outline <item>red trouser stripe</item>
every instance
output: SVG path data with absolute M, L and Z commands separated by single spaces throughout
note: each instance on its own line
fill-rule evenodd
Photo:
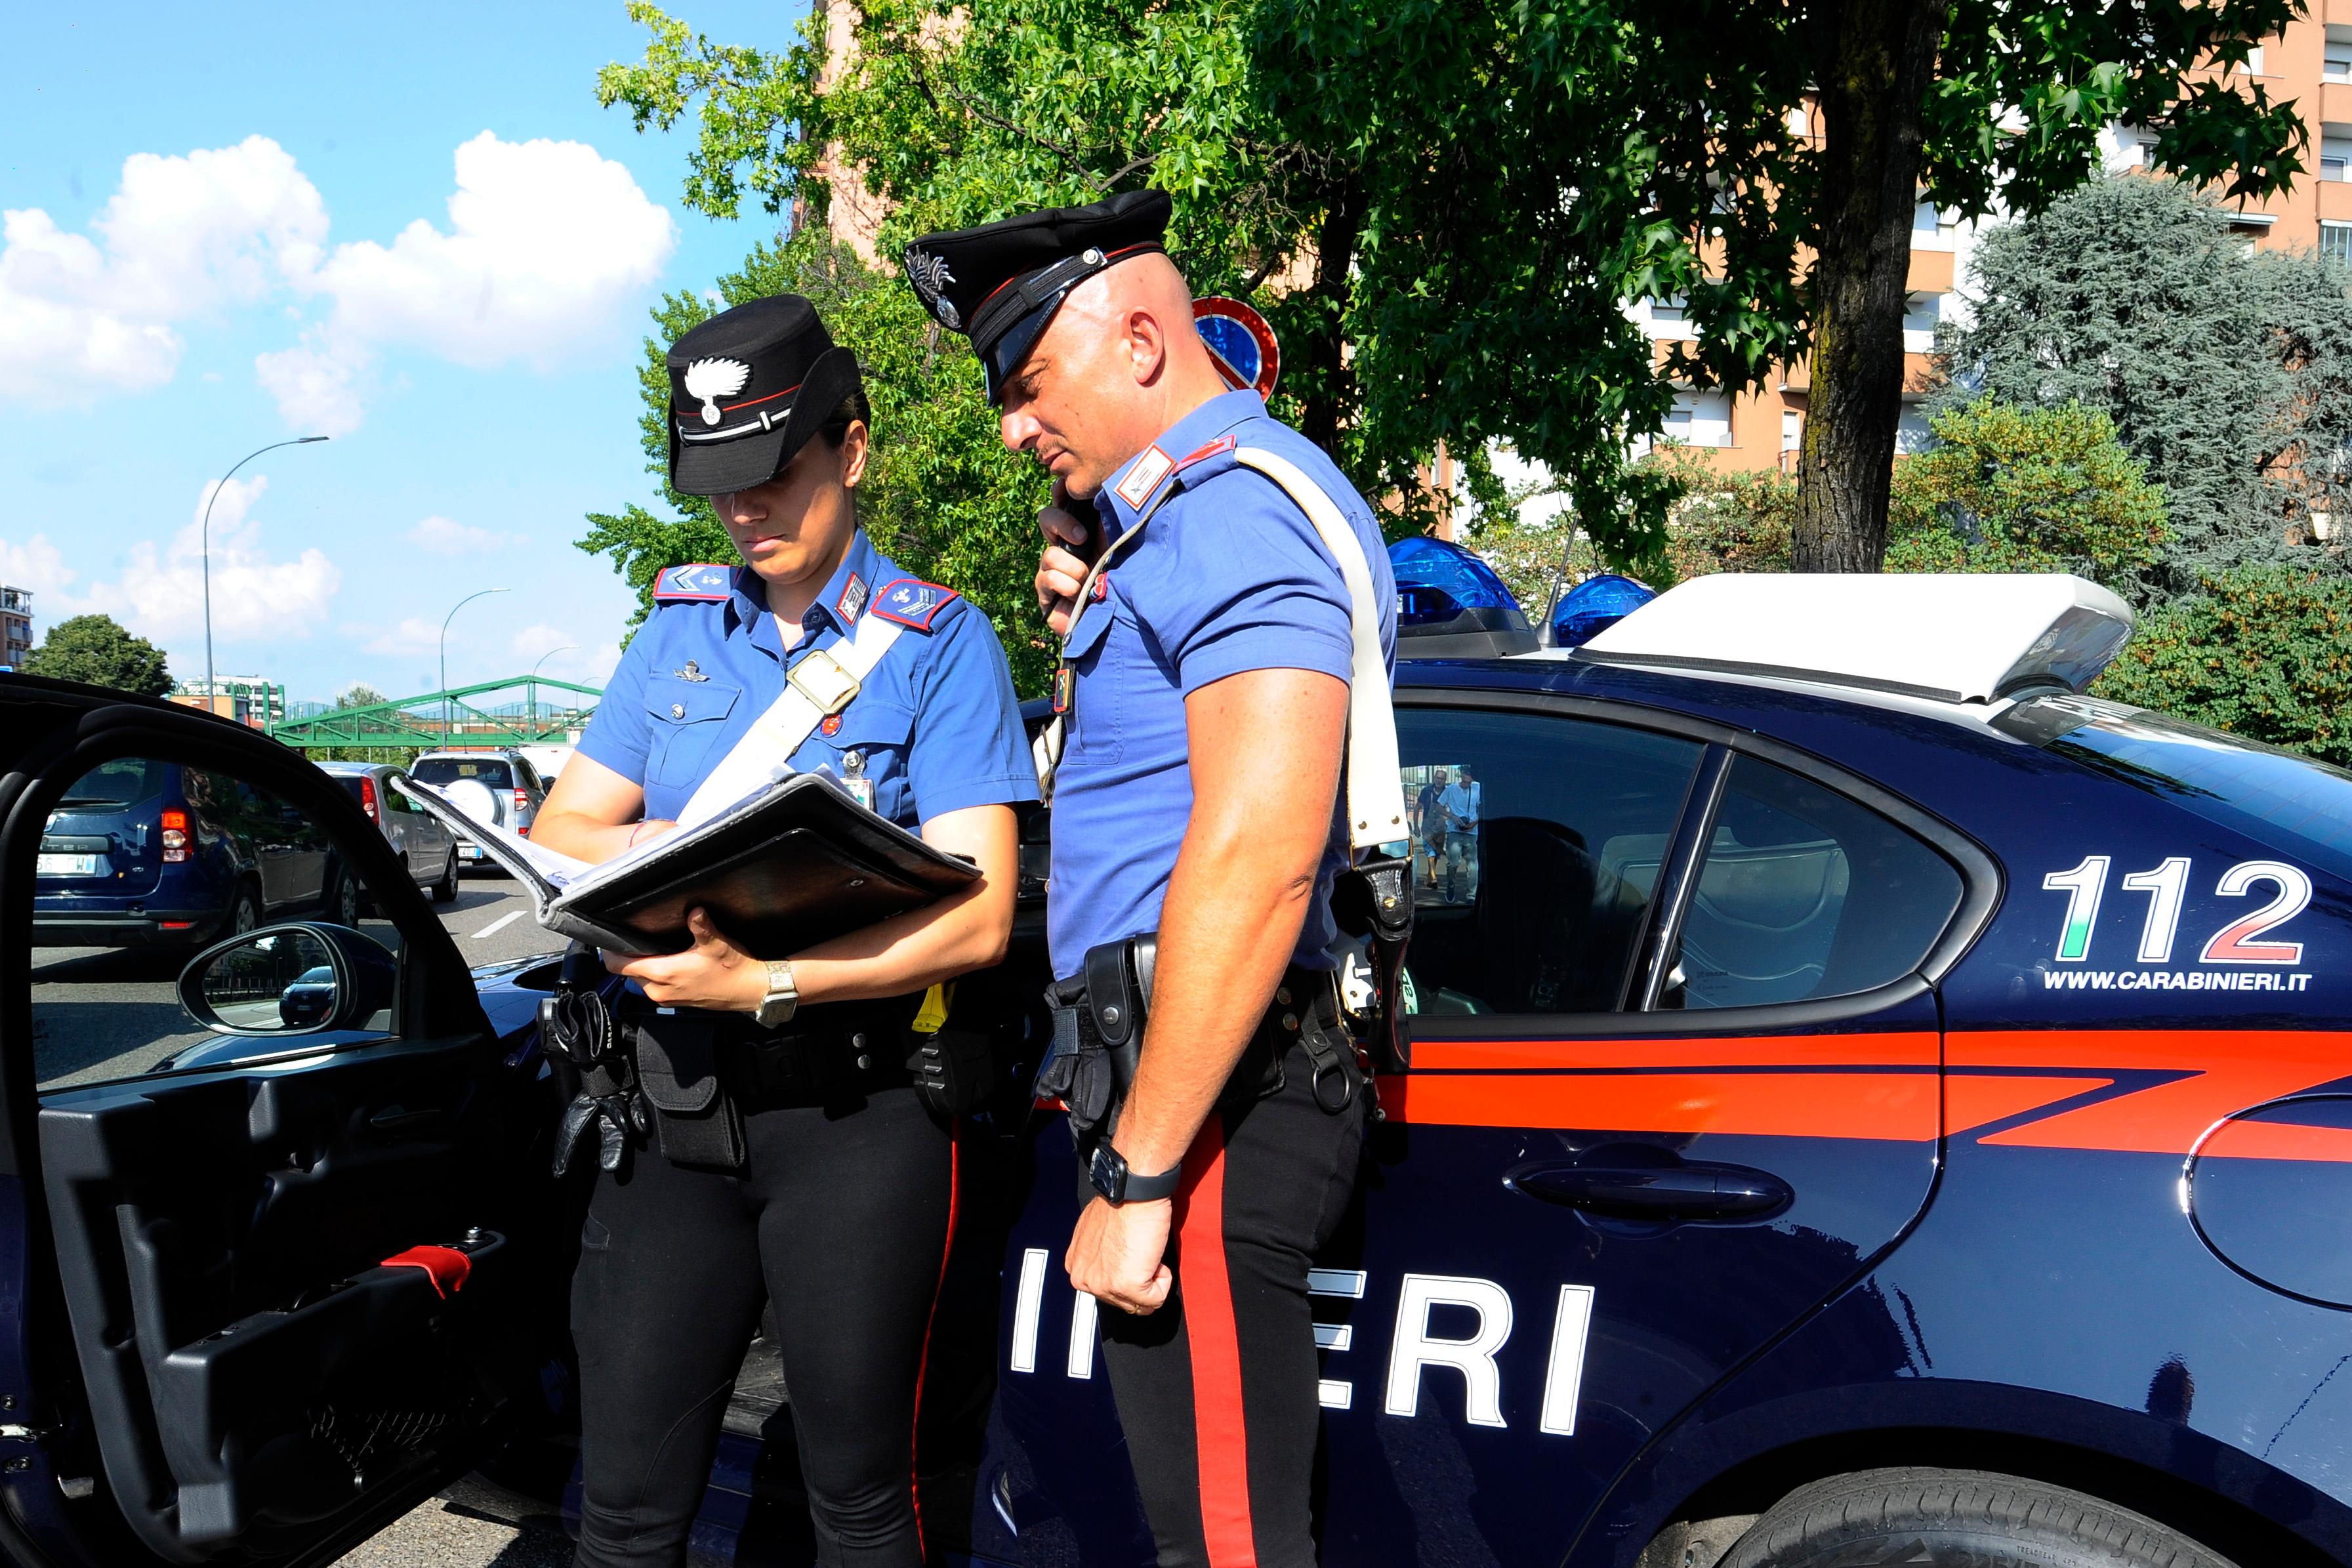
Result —
M 1178 1199 L 1178 1255 L 1183 1314 L 1193 1385 L 1201 1517 L 1209 1568 L 1255 1568 L 1256 1561 L 1250 1503 L 1246 1427 L 1237 1331 L 1225 1254 L 1223 1220 L 1223 1131 L 1218 1116 L 1213 1111 L 1187 1153 Z
M 916 1393 L 914 1431 L 910 1436 L 910 1452 L 912 1456 L 911 1488 L 919 1552 L 925 1550 L 919 1478 L 920 1407 L 928 1364 L 928 1351 L 937 1320 L 937 1314 L 954 1244 L 959 1201 L 961 1146 L 958 1127 L 950 1127 L 950 1184 L 949 1209 L 939 1278 L 919 1357 Z

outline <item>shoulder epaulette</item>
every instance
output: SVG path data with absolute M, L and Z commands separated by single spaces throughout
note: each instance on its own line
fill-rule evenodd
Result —
M 1210 458 L 1229 453 L 1237 446 L 1236 437 L 1229 433 L 1213 440 L 1176 461 L 1175 471 L 1181 472 Z
M 716 563 L 686 563 L 663 568 L 656 579 L 653 595 L 656 604 L 685 602 L 722 602 L 732 596 L 734 566 Z
M 928 632 L 940 611 L 959 596 L 953 589 L 909 577 L 894 580 L 882 587 L 872 601 L 868 613 L 892 622 Z

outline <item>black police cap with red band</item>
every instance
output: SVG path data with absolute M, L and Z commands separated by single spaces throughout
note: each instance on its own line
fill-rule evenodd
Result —
M 668 423 L 668 470 L 671 486 L 683 493 L 713 496 L 759 486 L 775 476 L 862 384 L 854 353 L 835 346 L 812 302 L 801 296 L 781 295 L 753 300 L 722 312 L 683 334 L 666 355 L 672 390 Z
M 1052 320 L 1069 290 L 1090 277 L 1134 255 L 1160 250 L 1172 204 L 1164 191 L 1125 193 L 1099 203 L 1027 213 L 974 228 L 926 235 L 910 243 L 903 252 L 907 275 L 927 309 L 942 326 L 967 334 L 987 370 L 988 395 L 992 403 Z

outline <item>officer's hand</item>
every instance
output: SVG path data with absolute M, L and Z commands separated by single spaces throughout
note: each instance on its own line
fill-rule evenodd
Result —
M 1039 511 L 1039 525 L 1045 541 L 1034 583 L 1041 609 L 1045 612 L 1049 626 L 1058 635 L 1066 635 L 1078 593 L 1087 571 L 1087 563 L 1071 547 L 1084 548 L 1091 541 L 1095 522 L 1072 508 L 1066 492 L 1057 482 L 1054 503 Z
M 688 911 L 688 928 L 694 946 L 679 953 L 635 957 L 608 952 L 604 955 L 609 971 L 640 981 L 647 999 L 660 1005 L 755 1012 L 767 992 L 766 968 L 723 935 L 698 906 Z
M 1173 1284 L 1173 1275 L 1165 1259 L 1172 1218 L 1172 1200 L 1130 1203 L 1115 1207 L 1097 1196 L 1082 1211 L 1065 1264 L 1075 1288 L 1129 1314 L 1143 1315 L 1158 1310 L 1166 1301 Z

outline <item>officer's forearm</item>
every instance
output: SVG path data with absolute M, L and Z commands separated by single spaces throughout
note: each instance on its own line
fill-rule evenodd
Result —
M 1196 691 L 1186 704 L 1194 805 L 1162 906 L 1152 999 L 1139 1065 L 1113 1142 L 1133 1171 L 1154 1175 L 1178 1163 L 1205 1120 L 1265 1012 L 1296 947 L 1330 831 L 1347 701 L 1347 687 L 1332 677 L 1301 670 L 1262 670 L 1239 675 Z

